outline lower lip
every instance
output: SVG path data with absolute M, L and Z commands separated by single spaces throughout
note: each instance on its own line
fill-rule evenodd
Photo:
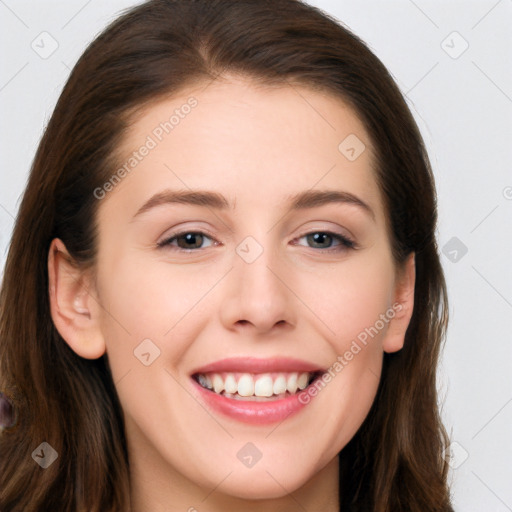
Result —
M 192 382 L 203 400 L 210 408 L 232 418 L 246 423 L 255 424 L 268 424 L 277 422 L 281 422 L 297 413 L 305 407 L 310 401 L 303 403 L 299 400 L 300 393 L 295 394 L 285 398 L 262 402 L 231 399 L 204 388 L 192 378 Z M 307 392 L 307 388 L 300 392 L 302 393 Z

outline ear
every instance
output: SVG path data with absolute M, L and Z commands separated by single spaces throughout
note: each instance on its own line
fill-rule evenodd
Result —
M 415 264 L 415 253 L 411 253 L 397 273 L 397 277 L 395 287 L 393 304 L 390 310 L 394 311 L 394 315 L 390 321 L 383 343 L 383 350 L 389 353 L 396 352 L 403 348 L 406 332 L 412 316 L 414 307 L 415 275 L 416 277 Z
M 70 256 L 63 242 L 59 239 L 54 239 L 51 244 L 48 257 L 49 293 L 51 314 L 55 327 L 74 352 L 86 359 L 97 359 L 105 353 L 106 346 L 101 331 L 99 322 L 101 307 L 93 295 L 92 281 L 86 272 L 77 265 Z

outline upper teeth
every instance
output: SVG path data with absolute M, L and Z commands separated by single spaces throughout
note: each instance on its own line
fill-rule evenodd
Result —
M 237 394 L 244 397 L 256 396 L 261 397 L 269 397 L 273 395 L 279 395 L 287 391 L 292 394 L 297 392 L 297 388 L 301 390 L 306 388 L 313 374 L 309 372 L 294 372 L 290 373 L 269 373 L 263 374 L 235 373 L 223 373 L 199 374 L 197 378 L 200 385 L 217 393 Z

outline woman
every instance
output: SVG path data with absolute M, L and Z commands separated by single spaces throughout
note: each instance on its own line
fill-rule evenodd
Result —
M 117 511 L 200 510 L 451 511 L 443 451 L 448 441 L 439 416 L 436 391 L 436 365 L 447 320 L 446 290 L 435 241 L 436 218 L 435 187 L 424 145 L 414 120 L 387 70 L 359 39 L 319 10 L 297 1 L 152 1 L 130 9 L 92 43 L 72 71 L 39 146 L 12 238 L 1 294 L 0 343 L 0 388 L 13 404 L 13 417 L 0 436 L 0 510 L 58 510 Z

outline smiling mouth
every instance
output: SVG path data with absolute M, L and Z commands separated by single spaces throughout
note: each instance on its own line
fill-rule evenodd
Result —
M 296 395 L 309 386 L 323 372 L 271 372 L 257 374 L 249 373 L 220 372 L 198 373 L 191 376 L 201 387 L 214 393 L 234 400 L 251 401 L 272 401 Z

